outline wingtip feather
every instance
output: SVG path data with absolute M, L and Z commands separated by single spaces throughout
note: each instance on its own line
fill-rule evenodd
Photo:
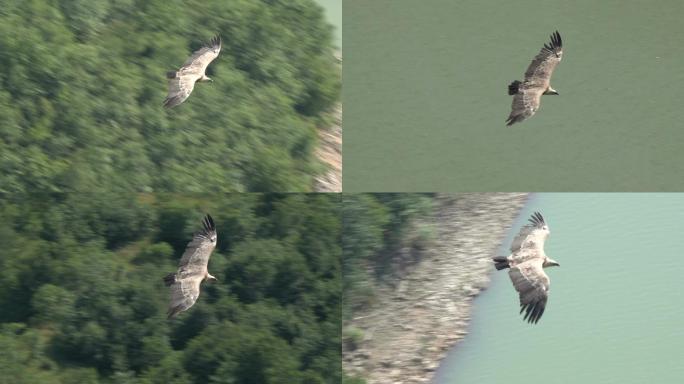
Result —
M 562 48 L 562 40 L 560 35 L 558 31 L 556 30 L 551 36 L 552 47 L 555 48 Z
M 534 302 L 536 303 L 521 304 L 520 314 L 526 313 L 523 316 L 523 320 L 530 324 L 534 324 L 538 323 L 544 312 L 545 308 L 543 304 L 539 302 Z
M 204 217 L 203 223 L 204 225 L 204 229 L 209 232 L 211 231 L 215 231 L 216 230 L 216 226 L 214 223 L 214 219 L 207 213 Z
M 210 39 L 210 47 L 213 49 L 220 48 L 222 43 L 222 41 L 220 36 L 218 33 Z
M 211 231 L 215 230 L 215 224 L 211 215 L 207 214 L 206 213 L 204 220 L 204 226 L 207 231 Z
M 545 221 L 543 217 L 540 212 L 536 211 L 535 211 L 528 220 L 530 223 L 536 226 L 541 226 L 545 224 Z

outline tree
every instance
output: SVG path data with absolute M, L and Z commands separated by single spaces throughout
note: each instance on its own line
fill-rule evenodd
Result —
M 0 16 L 0 138 L 0 192 L 161 192 L 310 191 L 313 177 L 322 168 L 313 154 L 317 139 L 316 128 L 339 98 L 340 74 L 333 57 L 332 33 L 321 10 L 312 0 L 281 1 L 259 0 L 192 0 L 188 1 L 72 0 L 55 2 L 31 1 L 7 1 Z M 181 65 L 191 51 L 197 49 L 216 32 L 224 36 L 222 55 L 207 69 L 214 83 L 198 85 L 188 101 L 170 111 L 161 107 L 167 88 L 162 74 Z
M 0 266 L 0 355 L 0 384 L 3 377 L 17 378 L 17 383 L 127 383 L 144 384 L 167 383 L 337 383 L 341 379 L 340 362 L 341 242 L 341 196 L 333 194 L 255 194 L 179 195 L 39 194 L 0 199 L 0 240 L 4 245 Z M 202 285 L 200 298 L 191 309 L 172 320 L 165 319 L 169 293 L 161 278 L 174 269 L 205 213 L 213 215 L 219 233 L 218 246 L 208 264 L 218 283 Z

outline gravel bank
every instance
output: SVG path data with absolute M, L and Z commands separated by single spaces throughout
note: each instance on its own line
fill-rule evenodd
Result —
M 445 353 L 466 335 L 473 300 L 488 284 L 492 265 L 490 259 L 501 243 L 516 216 L 526 201 L 527 194 L 486 193 L 476 194 L 442 195 L 438 197 L 436 213 L 434 219 L 437 237 L 433 248 L 429 249 L 420 263 L 406 270 L 402 278 L 390 287 L 380 287 L 377 304 L 363 313 L 355 313 L 352 320 L 345 323 L 345 328 L 353 327 L 363 331 L 363 342 L 353 351 L 343 349 L 343 366 L 346 373 L 352 376 L 362 377 L 372 384 L 402 383 L 407 384 L 429 382 Z

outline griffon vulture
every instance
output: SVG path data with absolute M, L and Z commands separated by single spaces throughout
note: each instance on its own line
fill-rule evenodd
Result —
M 520 122 L 534 115 L 539 108 L 542 95 L 558 95 L 558 92 L 550 86 L 550 79 L 555 68 L 562 58 L 562 42 L 560 34 L 557 31 L 551 35 L 551 40 L 550 44 L 545 44 L 539 53 L 533 60 L 527 69 L 524 76 L 524 81 L 513 81 L 508 87 L 508 94 L 513 95 L 512 110 L 507 120 L 507 126 Z
M 205 279 L 212 281 L 216 281 L 215 277 L 208 273 L 207 265 L 211 254 L 216 245 L 217 237 L 214 222 L 211 216 L 207 214 L 203 220 L 203 229 L 195 233 L 191 242 L 187 245 L 180 261 L 178 271 L 167 275 L 163 279 L 166 286 L 171 286 L 171 299 L 168 311 L 168 318 L 172 318 L 179 313 L 188 309 L 195 303 L 200 293 L 200 283 Z
M 181 67 L 178 71 L 169 71 L 166 75 L 169 80 L 169 89 L 168 94 L 163 104 L 165 108 L 171 108 L 180 104 L 187 99 L 193 90 L 195 83 L 199 81 L 212 81 L 205 73 L 207 66 L 218 56 L 221 49 L 221 37 L 217 35 L 211 39 L 209 45 L 203 47 L 194 52 Z
M 550 232 L 548 227 L 540 213 L 536 211 L 529 220 L 530 223 L 522 227 L 519 233 L 514 239 L 510 249 L 512 253 L 507 257 L 494 257 L 495 268 L 499 270 L 510 268 L 509 275 L 515 288 L 519 293 L 521 313 L 525 312 L 524 319 L 531 323 L 537 323 L 544 312 L 548 297 L 550 280 L 542 268 L 560 265 L 557 262 L 547 257 L 544 251 L 544 243 Z

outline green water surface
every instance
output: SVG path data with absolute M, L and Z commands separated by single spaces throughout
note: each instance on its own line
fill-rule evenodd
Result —
M 335 43 L 339 49 L 342 47 L 342 0 L 316 0 L 316 2 L 322 6 L 325 10 L 328 22 L 332 24 L 335 28 Z
M 684 0 L 543 0 L 502 1 L 498 0 L 345 0 L 343 13 L 345 49 L 344 78 L 344 191 L 684 191 L 684 91 Z M 512 98 L 507 95 L 507 84 L 521 78 L 528 65 L 555 29 L 561 31 L 565 54 L 551 81 L 560 96 L 544 96 L 540 110 L 533 118 L 512 127 L 505 126 Z
M 490 288 L 476 299 L 469 334 L 443 361 L 436 375 L 438 384 L 499 383 L 677 383 L 684 377 L 684 325 L 684 265 L 681 258 L 684 245 L 684 194 L 536 194 L 524 210 L 502 247 L 501 254 L 506 254 L 513 235 L 535 209 L 542 212 L 552 232 L 546 244 L 546 253 L 559 262 L 561 267 L 546 270 L 551 279 L 550 296 L 546 311 L 537 325 L 526 324 L 518 314 L 518 299 L 506 272 L 494 272 Z

